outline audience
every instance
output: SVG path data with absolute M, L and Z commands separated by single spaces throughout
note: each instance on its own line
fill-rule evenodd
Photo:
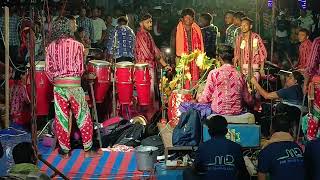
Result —
M 290 125 L 287 112 L 280 112 L 272 120 L 271 138 L 265 143 L 260 153 L 258 159 L 258 180 L 266 180 L 268 175 L 269 175 L 272 180 L 305 180 L 304 163 L 303 152 L 297 143 L 293 142 L 293 138 L 290 133 Z
M 30 175 L 39 177 L 40 180 L 44 180 L 51 179 L 46 175 L 41 173 L 39 168 L 37 167 L 36 163 L 36 159 L 33 148 L 31 143 L 27 142 L 23 142 L 18 144 L 13 148 L 12 153 L 15 165 L 9 169 L 9 175 L 11 176 L 18 177 L 24 179 L 25 179 Z
M 200 14 L 199 25 L 201 28 L 204 44 L 204 49 L 207 56 L 211 58 L 215 58 L 216 57 L 216 53 L 217 39 L 218 28 L 212 24 L 212 22 L 213 18 L 211 14 L 208 13 Z
M 104 45 L 104 41 L 106 37 L 107 33 L 106 31 L 107 29 L 106 25 L 104 20 L 100 18 L 99 10 L 98 8 L 94 8 L 93 11 L 93 15 L 92 20 L 94 33 L 93 34 L 92 43 L 92 47 L 96 48 L 100 48 L 102 49 Z
M 11 94 L 10 101 L 10 113 L 13 123 L 14 123 L 28 129 L 30 129 L 31 114 L 30 111 L 30 100 L 27 93 L 26 84 L 26 74 L 22 72 L 16 71 L 12 85 L 10 88 L 10 96 Z
M 320 178 L 320 161 L 319 163 L 320 157 L 320 138 L 317 139 L 312 141 L 307 144 L 305 148 L 305 155 L 304 153 L 305 159 L 305 163 L 306 175 L 306 180 L 319 180 Z
M 207 141 L 200 145 L 198 150 L 196 153 L 196 158 L 194 164 L 194 170 L 185 170 L 183 175 L 185 180 L 189 179 L 191 180 L 198 179 L 202 179 L 227 180 L 244 179 L 248 175 L 243 156 L 241 150 L 241 146 L 236 143 L 226 139 L 226 135 L 228 131 L 227 126 L 228 125 L 226 120 L 224 117 L 217 115 L 206 121 L 211 139 Z

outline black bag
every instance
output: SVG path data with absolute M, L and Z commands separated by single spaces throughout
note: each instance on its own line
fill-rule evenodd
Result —
M 162 112 L 161 111 L 157 111 L 152 117 L 151 120 L 150 124 L 149 124 L 146 126 L 145 137 L 154 136 L 154 135 L 158 135 L 159 131 L 157 125 L 157 123 L 161 120 L 162 116 Z
M 125 120 L 121 120 L 113 129 L 111 129 L 108 127 L 105 128 L 101 130 L 102 132 L 102 141 L 103 147 L 113 146 L 126 129 L 130 128 L 132 125 L 129 121 Z
M 155 152 L 157 152 L 157 156 L 160 156 L 164 154 L 164 145 L 162 140 L 160 136 L 156 135 L 155 136 L 151 136 L 146 138 L 141 141 L 141 145 L 146 146 L 153 146 L 158 148 L 159 149 Z
M 196 110 L 192 109 L 188 111 L 181 114 L 179 122 L 173 131 L 172 140 L 173 145 L 176 146 L 198 146 L 201 140 L 202 129 L 201 126 L 201 118 L 200 113 Z
M 143 125 L 139 124 L 131 124 L 130 127 L 129 127 L 123 131 L 117 139 L 115 143 L 116 144 L 131 146 L 135 147 L 140 145 L 141 143 L 140 141 L 145 129 L 145 128 Z

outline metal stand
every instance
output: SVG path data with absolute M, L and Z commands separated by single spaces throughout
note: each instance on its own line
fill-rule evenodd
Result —
M 89 82 L 91 93 L 93 105 L 93 115 L 95 123 L 94 124 L 98 127 L 99 127 L 98 117 L 97 112 L 96 103 L 94 90 L 93 86 L 94 82 L 90 81 L 92 82 Z M 101 137 L 100 129 L 101 128 L 97 128 L 98 139 L 100 148 L 102 148 L 102 144 Z
M 112 71 L 111 75 L 112 85 L 112 116 L 115 117 L 116 115 L 116 109 L 117 105 L 116 98 L 116 68 L 115 64 L 116 64 L 115 52 L 118 45 L 117 38 L 118 40 L 117 31 L 115 31 L 114 37 L 113 41 L 114 39 L 112 50 L 112 58 L 111 67 Z
M 301 130 L 300 131 L 302 124 L 302 118 L 304 111 L 303 113 L 303 108 L 305 103 L 306 97 L 308 95 L 304 95 L 302 104 L 302 108 L 299 110 L 301 111 L 300 114 L 299 123 L 297 128 L 299 129 L 295 131 L 296 138 L 295 136 L 296 143 L 297 142 L 298 142 Z M 312 103 L 307 103 L 310 104 Z
M 112 64 L 111 67 L 112 71 L 111 73 L 112 89 L 112 117 L 115 117 L 116 115 L 117 102 L 116 101 L 116 86 L 115 82 L 116 84 L 115 71 L 115 60 L 112 60 Z

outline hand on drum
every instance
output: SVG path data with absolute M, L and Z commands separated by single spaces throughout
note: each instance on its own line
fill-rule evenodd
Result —
M 87 79 L 90 80 L 95 80 L 96 79 L 96 75 L 93 73 L 88 73 L 87 75 Z

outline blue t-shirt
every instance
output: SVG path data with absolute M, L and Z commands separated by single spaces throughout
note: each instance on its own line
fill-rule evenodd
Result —
M 258 160 L 258 172 L 267 174 L 268 172 L 272 180 L 304 180 L 305 173 L 304 166 L 304 160 L 303 153 L 300 147 L 296 143 L 288 141 L 282 142 L 276 142 L 269 145 L 260 152 Z
M 308 143 L 305 148 L 305 161 L 307 177 L 308 180 L 320 180 L 320 139 L 316 140 L 315 140 Z
M 298 85 L 293 85 L 293 86 L 286 88 L 280 89 L 280 90 L 276 92 L 278 96 L 286 102 L 298 105 L 301 105 L 303 98 L 303 93 L 302 88 Z
M 240 145 L 236 143 L 226 139 L 225 137 L 220 137 L 216 138 L 212 138 L 211 140 L 207 141 L 200 145 L 196 155 L 195 163 L 195 167 L 198 171 L 207 173 L 203 179 L 230 180 L 237 180 L 238 178 L 237 173 L 240 173 L 242 175 L 246 174 L 247 172 Z

